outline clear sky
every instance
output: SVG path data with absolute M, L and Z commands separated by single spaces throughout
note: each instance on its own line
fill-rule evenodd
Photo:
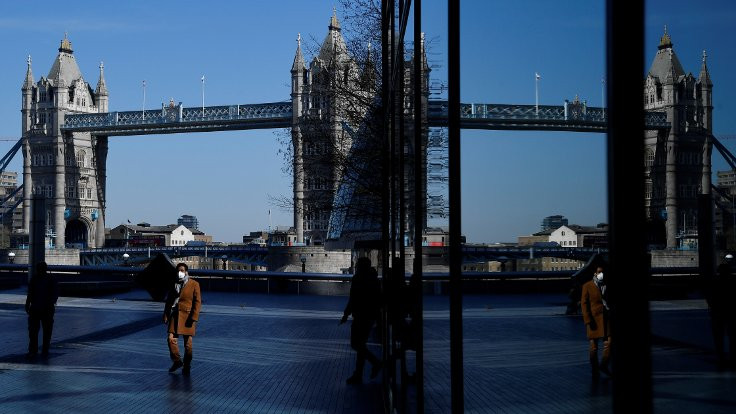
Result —
M 96 86 L 99 61 L 104 61 L 111 111 L 136 110 L 142 106 L 142 81 L 146 79 L 146 107 L 155 108 L 172 98 L 189 106 L 201 105 L 201 75 L 205 76 L 205 101 L 208 106 L 289 100 L 290 71 L 298 35 L 323 41 L 334 2 L 326 1 L 283 0 L 278 2 L 194 1 L 130 1 L 122 2 L 78 1 L 0 2 L 0 36 L 3 40 L 4 57 L 0 62 L 0 138 L 18 138 L 21 128 L 20 103 L 27 54 L 32 55 L 35 80 L 47 74 L 66 30 L 85 79 Z M 108 161 L 108 227 L 125 222 L 173 223 L 182 214 L 197 215 L 202 229 L 222 241 L 239 241 L 244 233 L 269 227 L 268 209 L 272 210 L 273 225 L 292 225 L 292 213 L 275 207 L 272 198 L 291 195 L 291 177 L 284 174 L 278 132 L 268 130 L 110 138 Z M 462 101 L 471 102 L 534 104 L 534 72 L 540 73 L 540 103 L 558 105 L 576 95 L 599 107 L 605 63 L 604 1 L 587 0 L 494 2 L 465 0 L 462 4 Z M 537 231 L 543 216 L 565 214 L 572 223 L 589 225 L 605 221 L 605 134 L 548 132 L 463 131 L 463 231 L 472 242 L 514 241 L 517 236 Z M 736 4 L 729 0 L 700 2 L 655 0 L 647 3 L 646 62 L 651 62 L 665 23 L 686 72 L 699 73 L 702 50 L 708 50 L 708 63 L 714 86 L 714 133 L 736 135 L 736 103 L 728 98 L 736 96 L 736 50 L 732 43 Z M 446 1 L 425 1 L 423 28 L 431 42 L 429 58 L 433 65 L 432 80 L 440 83 L 446 79 Z M 727 168 L 719 155 L 714 155 L 714 170 Z M 22 172 L 20 154 L 8 169 Z M 5 153 L 12 143 L 0 140 L 0 152 Z M 734 149 L 733 139 L 724 143 Z

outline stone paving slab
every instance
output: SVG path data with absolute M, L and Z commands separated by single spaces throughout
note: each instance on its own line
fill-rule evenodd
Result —
M 348 345 L 349 325 L 337 326 L 344 297 L 333 302 L 336 310 L 252 309 L 244 310 L 238 306 L 207 305 L 194 340 L 194 362 L 190 378 L 166 373 L 170 363 L 161 316 L 162 303 L 103 299 L 61 299 L 57 310 L 52 351 L 48 360 L 26 361 L 22 354 L 25 349 L 25 314 L 18 299 L 5 294 L 1 299 L 0 321 L 11 335 L 3 339 L 0 360 L 0 412 L 230 412 L 282 413 L 343 412 L 381 412 L 382 400 L 378 380 L 356 387 L 348 387 L 343 382 L 353 372 L 354 354 Z
M 0 345 L 0 412 L 141 412 L 382 413 L 382 395 L 378 379 L 354 388 L 343 384 L 352 371 L 355 356 L 349 346 L 349 325 L 337 326 L 346 297 L 206 293 L 200 326 L 194 341 L 194 360 L 191 378 L 165 372 L 170 364 L 161 317 L 162 304 L 150 302 L 139 292 L 101 298 L 60 298 L 50 358 L 27 362 L 23 356 L 27 343 L 22 290 L 0 292 L 0 323 L 5 329 Z M 597 385 L 590 382 L 586 342 L 581 317 L 564 316 L 564 297 L 551 295 L 465 296 L 464 300 L 465 410 L 470 413 L 611 413 L 611 382 L 603 378 Z M 736 374 L 716 372 L 711 354 L 696 342 L 707 344 L 708 319 L 702 300 L 651 303 L 653 332 L 678 338 L 697 337 L 698 341 L 655 338 L 653 349 L 656 412 L 732 412 L 736 402 Z M 446 297 L 427 297 L 425 317 L 425 377 L 426 413 L 448 413 L 450 408 L 449 325 Z M 378 339 L 372 338 L 370 347 L 378 353 Z M 410 370 L 413 370 L 413 354 L 409 353 Z

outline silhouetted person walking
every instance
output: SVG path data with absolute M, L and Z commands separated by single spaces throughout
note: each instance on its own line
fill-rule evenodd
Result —
M 168 372 L 174 372 L 183 366 L 182 375 L 190 375 L 193 351 L 192 346 L 192 338 L 195 334 L 195 329 L 199 316 L 201 305 L 201 294 L 200 287 L 197 281 L 190 278 L 188 274 L 188 266 L 181 262 L 177 266 L 177 280 L 169 291 L 164 310 L 163 322 L 168 325 L 168 346 L 173 363 Z M 183 335 L 185 353 L 183 363 L 180 354 L 178 340 L 179 335 Z
M 597 267 L 592 280 L 585 283 L 582 287 L 581 308 L 586 328 L 587 336 L 590 342 L 589 355 L 593 379 L 599 378 L 599 371 L 611 376 L 608 366 L 610 355 L 610 330 L 608 310 L 608 305 L 606 301 L 606 287 L 603 275 L 603 267 Z M 603 352 L 600 364 L 598 358 L 598 343 L 599 339 L 603 339 Z
M 736 304 L 734 304 L 734 297 L 736 286 L 736 280 L 732 272 L 733 256 L 729 253 L 717 268 L 716 274 L 709 284 L 706 296 L 711 317 L 712 331 L 719 369 L 731 368 L 736 370 Z M 729 341 L 729 356 L 726 355 L 724 343 L 727 334 Z
M 36 265 L 36 271 L 32 275 L 28 288 L 28 292 L 25 306 L 25 310 L 28 315 L 29 345 L 28 350 L 28 356 L 33 357 L 37 355 L 38 351 L 38 336 L 41 325 L 43 326 L 43 342 L 42 355 L 48 356 L 54 321 L 55 306 L 58 299 L 58 285 L 56 281 L 48 272 L 47 263 L 41 262 Z
M 357 352 L 356 361 L 356 369 L 352 376 L 347 379 L 347 384 L 362 384 L 363 371 L 366 359 L 370 360 L 372 367 L 370 376 L 371 380 L 376 377 L 380 371 L 382 363 L 375 355 L 368 350 L 366 343 L 373 327 L 380 314 L 380 286 L 375 269 L 371 267 L 370 259 L 365 257 L 357 259 L 356 268 L 351 283 L 350 296 L 340 323 L 345 323 L 352 313 L 353 319 L 351 330 L 351 347 Z

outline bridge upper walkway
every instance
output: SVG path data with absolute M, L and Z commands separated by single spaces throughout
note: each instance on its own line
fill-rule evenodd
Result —
M 159 110 L 131 111 L 90 114 L 71 114 L 66 116 L 62 130 L 68 132 L 90 132 L 97 135 L 116 136 L 210 131 L 289 128 L 292 122 L 292 102 L 285 101 L 242 105 L 195 107 L 185 108 L 180 105 L 165 107 Z M 553 130 L 583 132 L 605 132 L 607 125 L 607 116 L 604 108 L 586 107 L 582 105 L 540 106 L 531 105 L 483 104 L 466 103 L 461 105 L 461 129 L 486 129 Z M 430 127 L 442 127 L 447 125 L 448 101 L 430 100 L 428 106 L 428 122 Z M 664 112 L 646 112 L 646 129 L 667 129 L 670 125 Z

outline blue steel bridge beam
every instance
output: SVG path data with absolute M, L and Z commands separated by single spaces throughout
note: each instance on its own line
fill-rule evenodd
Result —
M 19 150 L 22 145 L 23 139 L 24 138 L 20 138 L 6 154 L 0 160 L 0 173 L 4 172 L 10 162 Z

